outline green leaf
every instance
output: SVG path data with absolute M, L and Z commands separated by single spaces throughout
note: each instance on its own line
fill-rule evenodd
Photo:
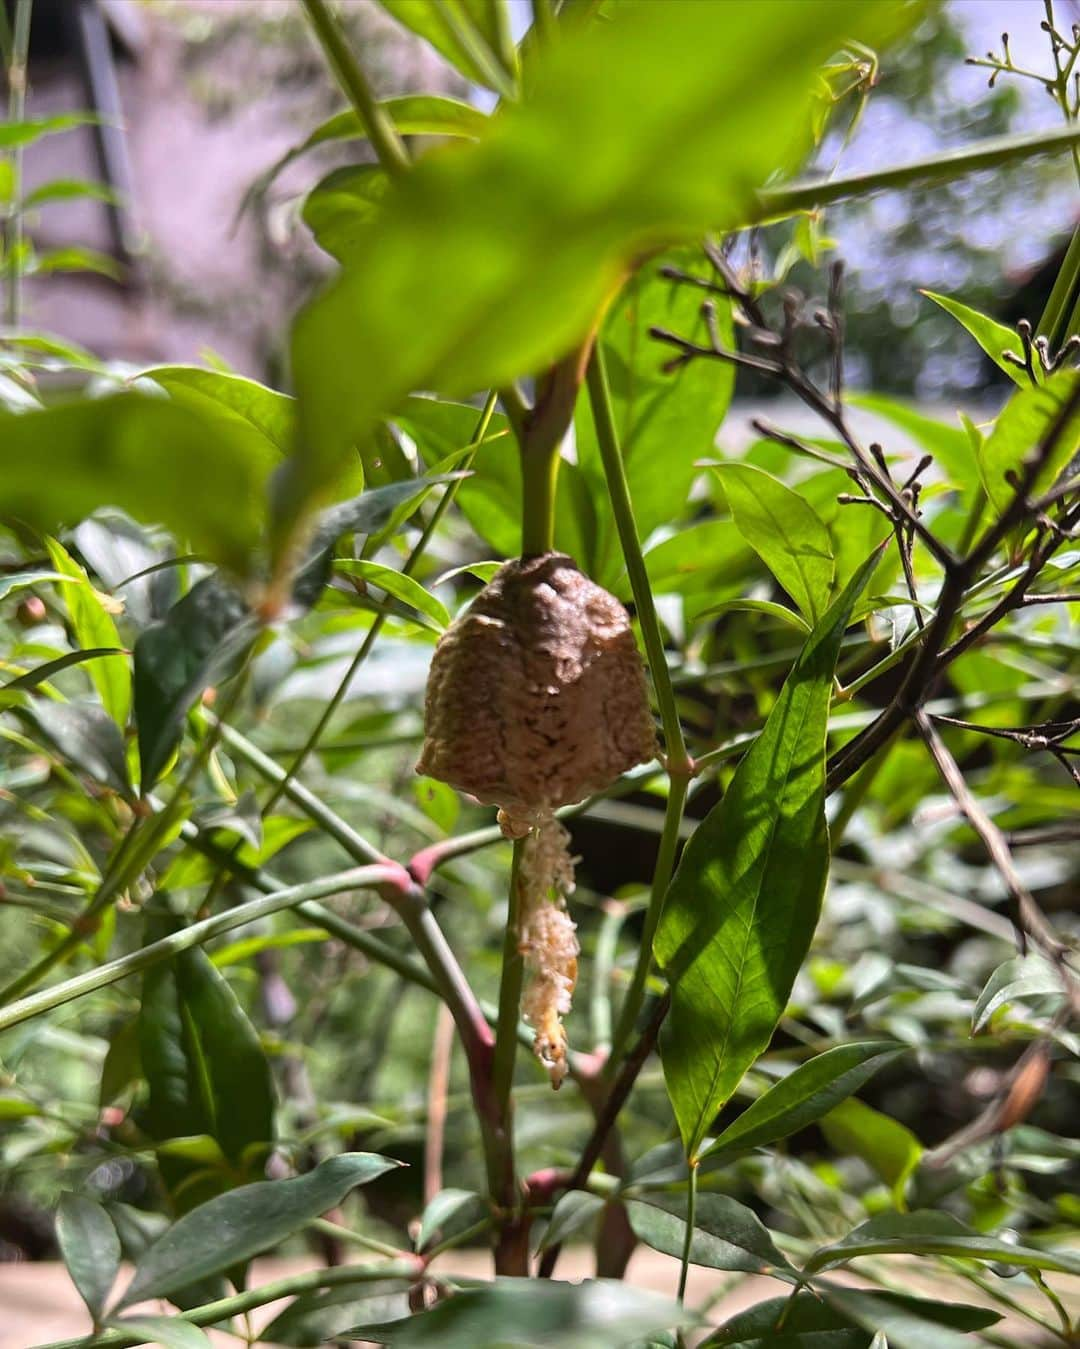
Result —
M 68 652 L 28 671 L 23 674 L 0 685 L 0 695 L 11 695 L 38 687 L 63 670 L 79 664 L 90 662 L 124 653 L 115 647 L 98 649 L 82 649 Z
M 251 446 L 252 454 L 265 460 L 268 470 L 272 470 L 293 448 L 296 421 L 295 400 L 287 395 L 239 375 L 193 366 L 154 366 L 141 372 L 140 378 L 149 379 L 167 391 L 171 400 L 206 416 L 211 420 L 224 417 Z
M 865 562 L 810 636 L 758 739 L 740 763 L 725 796 L 698 827 L 686 847 L 670 887 L 654 946 L 656 957 L 671 985 L 672 1003 L 663 1034 L 661 1051 L 665 1078 L 688 1158 L 694 1159 L 717 1112 L 731 1096 L 748 1067 L 769 1042 L 811 940 L 820 909 L 828 867 L 828 834 L 824 812 L 824 753 L 832 679 L 841 640 L 855 602 L 878 560 L 877 552 Z
M 886 1334 L 890 1349 L 971 1349 L 970 1333 L 993 1325 L 1001 1319 L 1000 1314 L 983 1308 L 845 1288 L 830 1283 L 819 1285 L 819 1290 L 829 1304 L 839 1310 L 851 1320 L 873 1334 Z
M 1062 976 L 1051 963 L 1037 953 L 1022 957 L 1014 957 L 998 966 L 991 975 L 976 1001 L 972 1016 L 972 1034 L 978 1034 L 1001 1006 L 1018 999 L 1063 994 Z
M 39 119 L 6 122 L 0 125 L 0 148 L 13 148 L 28 145 L 44 136 L 64 132 L 81 126 L 101 124 L 102 119 L 98 114 L 87 112 L 72 112 Z
M 120 1242 L 112 1220 L 101 1205 L 91 1198 L 65 1192 L 60 1199 L 56 1220 L 57 1241 L 67 1269 L 94 1322 L 99 1321 L 118 1272 L 121 1255 Z
M 29 210 L 53 202 L 88 199 L 113 204 L 120 203 L 122 196 L 106 183 L 74 179 L 56 179 L 45 183 L 26 194 L 22 202 L 23 210 Z
M 376 219 L 390 183 L 390 176 L 378 165 L 364 164 L 338 168 L 322 179 L 305 198 L 301 213 L 304 222 L 312 232 L 318 245 L 340 262 L 346 262 L 364 248 L 369 226 Z
M 700 611 L 695 616 L 699 620 L 734 611 L 758 612 L 767 615 L 805 635 L 809 634 L 811 630 L 810 625 L 797 613 L 783 605 L 772 601 L 734 598 L 722 602 Z
M 341 1334 L 360 1319 L 391 1320 L 409 1316 L 408 1295 L 409 1282 L 401 1280 L 388 1280 L 370 1284 L 324 1289 L 300 1295 L 285 1310 L 260 1332 L 260 1341 L 266 1344 L 293 1346 L 297 1349 L 312 1349 L 340 1339 Z
M 108 1323 L 111 1328 L 141 1336 L 146 1343 L 157 1345 L 164 1349 L 212 1349 L 211 1341 L 203 1331 L 189 1321 L 177 1317 L 155 1316 L 139 1316 L 113 1320 Z
M 306 1175 L 283 1181 L 257 1182 L 216 1197 L 184 1216 L 163 1234 L 138 1261 L 132 1281 L 118 1306 L 125 1307 L 147 1299 L 166 1296 L 209 1275 L 232 1268 L 276 1245 L 342 1201 L 349 1191 L 402 1164 L 372 1153 L 345 1153 L 327 1160 Z
M 71 583 L 71 578 L 60 573 L 41 570 L 43 571 L 15 572 L 0 577 L 0 601 L 10 594 L 26 588 L 31 588 L 47 582 Z
M 1022 388 L 1030 388 L 1030 379 L 1024 369 L 1004 359 L 1004 353 L 1008 351 L 1018 356 L 1022 356 L 1022 345 L 1017 332 L 957 300 L 924 289 L 921 293 L 947 312 L 963 326 L 994 363 Z M 1037 359 L 1035 365 L 1037 373 L 1039 369 Z
M 126 393 L 14 415 L 0 413 L 0 513 L 17 517 L 46 533 L 75 524 L 103 505 L 116 506 L 143 522 L 160 524 L 192 542 L 198 551 L 243 573 L 261 534 L 264 512 L 266 465 L 221 417 L 210 422 L 162 398 Z M 41 473 L 41 445 L 49 445 L 49 473 Z
M 702 1349 L 867 1349 L 875 1331 L 832 1295 L 834 1285 L 820 1285 L 823 1298 L 809 1292 L 800 1292 L 794 1297 L 772 1298 L 736 1314 L 703 1342 Z M 858 1294 L 867 1300 L 859 1311 L 890 1319 L 904 1314 L 923 1317 L 923 1334 L 930 1337 L 941 1324 L 973 1331 L 987 1327 L 1001 1318 L 996 1312 L 963 1304 L 936 1303 L 897 1294 L 872 1292 Z M 931 1349 L 934 1340 L 925 1338 L 920 1349 Z
M 136 1015 L 121 1024 L 110 1037 L 108 1050 L 102 1065 L 98 1097 L 99 1108 L 103 1108 L 117 1099 L 129 1084 L 141 1078 L 143 1074 L 139 1052 L 139 1020 Z
M 701 291 L 662 276 L 661 268 L 671 266 L 699 274 L 707 270 L 700 248 L 682 248 L 648 261 L 636 271 L 606 318 L 602 337 L 618 440 L 624 460 L 639 535 L 646 540 L 658 526 L 671 524 L 686 512 L 691 483 L 701 471 L 696 462 L 712 452 L 716 435 L 730 402 L 734 386 L 734 366 L 694 360 L 669 374 L 661 368 L 671 353 L 649 336 L 650 327 L 659 326 L 705 344 L 710 339 L 701 308 Z M 605 500 L 606 487 L 587 398 L 580 399 L 575 435 L 578 461 L 587 477 L 595 500 Z M 595 553 L 590 571 L 599 583 L 608 586 L 619 577 L 623 565 L 612 514 L 605 510 L 600 516 Z M 726 347 L 735 345 L 730 301 L 718 297 L 716 326 Z
M 767 1230 L 751 1210 L 726 1195 L 703 1193 L 697 1196 L 694 1230 L 690 1247 L 689 1263 L 722 1270 L 793 1275 L 793 1268 L 774 1244 Z M 655 1195 L 646 1200 L 626 1200 L 627 1213 L 635 1234 L 650 1247 L 677 1259 L 682 1257 L 686 1231 L 685 1215 L 687 1200 L 683 1195 Z
M 476 1192 L 457 1189 L 446 1189 L 437 1194 L 425 1207 L 416 1238 L 416 1250 L 423 1251 L 438 1236 L 443 1241 L 490 1217 L 490 1208 L 486 1200 Z
M 229 677 L 260 630 L 259 620 L 251 613 L 237 592 L 213 574 L 200 580 L 164 617 L 141 631 L 134 648 L 134 697 L 140 759 L 141 792 L 148 793 L 165 768 L 180 739 L 185 718 L 193 703 L 209 685 Z
M 540 1250 L 568 1241 L 589 1229 L 605 1206 L 604 1198 L 586 1191 L 571 1190 L 561 1196 L 555 1205 L 539 1246 Z
M 985 1261 L 1001 1261 L 1030 1268 L 1080 1274 L 1080 1254 L 1070 1251 L 1043 1251 L 1015 1245 L 996 1237 L 977 1233 L 948 1214 L 934 1211 L 917 1211 L 909 1214 L 889 1213 L 881 1214 L 858 1226 L 843 1239 L 819 1249 L 806 1263 L 804 1273 L 812 1274 L 866 1255 L 893 1254 L 941 1255 Z
M 516 92 L 516 74 L 503 62 L 500 44 L 496 41 L 494 9 L 502 0 L 380 0 L 382 7 L 403 25 L 427 41 L 453 66 L 470 81 L 481 84 L 506 98 L 514 99 Z
M 42 1113 L 41 1108 L 33 1103 L 14 1096 L 0 1095 L 0 1121 L 7 1121 L 38 1116 Z
M 817 1120 L 862 1086 L 885 1064 L 904 1052 L 902 1047 L 890 1042 L 871 1041 L 836 1046 L 800 1065 L 756 1100 L 703 1151 L 705 1156 L 760 1147 L 787 1137 Z
M 455 138 L 475 139 L 482 135 L 488 122 L 488 116 L 473 105 L 439 95 L 413 94 L 384 100 L 379 105 L 401 135 L 437 135 Z M 367 130 L 352 109 L 337 113 L 322 123 L 300 144 L 291 148 L 255 181 L 245 194 L 241 207 L 241 213 L 256 198 L 264 193 L 283 170 L 298 158 L 317 146 L 339 140 L 367 139 Z
M 981 472 L 988 498 L 999 514 L 1006 509 L 1015 496 L 1015 490 L 1005 478 L 1008 473 L 1021 473 L 1023 464 L 1036 450 L 1058 420 L 1080 381 L 1080 370 L 1059 370 L 1039 388 L 1030 387 L 1015 392 L 1006 405 L 982 448 Z M 1047 489 L 1080 448 L 1080 408 L 1073 413 L 1032 486 L 1031 496 Z
M 369 561 L 345 558 L 336 560 L 335 570 L 359 577 L 373 584 L 429 618 L 441 632 L 449 627 L 451 619 L 445 605 L 410 576 L 384 565 Z
M 714 469 L 722 484 L 736 528 L 750 546 L 755 550 L 809 621 L 815 624 L 827 607 L 835 570 L 835 562 L 828 530 L 811 506 L 797 493 L 769 474 L 747 464 L 727 464 Z
M 63 588 L 62 592 L 78 644 L 85 649 L 120 649 L 122 645 L 114 620 L 105 607 L 101 597 L 92 586 L 86 572 L 56 539 L 46 537 L 45 544 L 56 571 L 78 583 Z M 131 705 L 131 673 L 127 657 L 119 655 L 92 661 L 89 667 L 90 676 L 98 691 L 105 709 L 122 730 L 126 724 Z
M 442 1349 L 474 1349 L 511 1343 L 518 1349 L 614 1349 L 675 1325 L 687 1327 L 698 1323 L 694 1313 L 663 1296 L 613 1280 L 588 1280 L 578 1284 L 547 1280 L 499 1278 L 487 1285 L 462 1291 L 426 1311 L 397 1322 L 358 1326 L 347 1334 L 353 1338 L 373 1339 L 397 1349 L 425 1349 L 436 1344 Z
M 608 23 L 577 27 L 541 53 L 528 102 L 502 109 L 482 141 L 423 159 L 391 186 L 364 248 L 332 286 L 301 313 L 293 330 L 292 367 L 301 406 L 302 434 L 281 503 L 278 532 L 284 542 L 312 495 L 334 480 L 356 445 L 368 444 L 380 419 L 399 410 L 408 394 L 420 388 L 459 397 L 543 369 L 585 336 L 618 278 L 648 245 L 691 238 L 704 229 L 731 226 L 752 212 L 752 192 L 778 165 L 791 164 L 807 145 L 806 113 L 820 60 L 852 35 L 871 40 L 897 21 L 891 9 L 844 0 L 786 9 L 784 24 L 761 24 L 757 5 L 732 0 L 721 6 L 671 0 L 662 5 L 619 5 Z M 745 70 L 784 71 L 783 79 L 746 81 Z
M 905 1183 L 922 1157 L 923 1149 L 917 1137 L 906 1126 L 856 1099 L 848 1099 L 833 1108 L 821 1121 L 821 1127 L 831 1147 L 843 1155 L 853 1155 L 862 1158 L 892 1189 L 898 1206 L 902 1206 Z
M 273 1139 L 274 1093 L 269 1067 L 257 1035 L 227 982 L 200 948 L 194 948 L 145 972 L 139 1024 L 139 1046 L 143 1068 L 151 1088 L 146 1127 L 156 1141 L 205 1134 L 217 1140 L 225 1156 L 239 1169 L 251 1163 L 257 1146 L 265 1148 Z M 153 916 L 147 936 L 153 940 L 177 928 L 176 921 Z
M 23 719 L 31 721 L 53 746 L 64 761 L 124 797 L 130 797 L 132 793 L 123 738 L 115 722 L 95 703 L 73 702 L 59 702 L 38 698 L 13 711 Z
M 338 540 L 348 534 L 371 535 L 386 535 L 401 527 L 435 485 L 452 480 L 455 475 L 438 475 L 408 479 L 368 490 L 356 497 L 329 507 L 318 516 L 308 544 L 304 559 L 295 576 L 292 595 L 295 602 L 306 609 L 315 604 L 331 576 L 333 550 Z

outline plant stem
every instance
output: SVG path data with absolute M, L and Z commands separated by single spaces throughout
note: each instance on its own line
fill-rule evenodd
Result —
M 690 780 L 686 772 L 671 775 L 658 855 L 636 963 L 618 1018 L 608 1061 L 608 1075 L 614 1071 L 634 1030 L 644 1001 L 648 976 L 652 961 L 652 945 L 673 871 L 679 841 L 682 818 Z
M 414 1258 L 383 1263 L 358 1264 L 310 1271 L 282 1278 L 178 1314 L 174 1319 L 200 1326 L 209 1326 L 275 1301 L 318 1289 L 389 1279 L 416 1279 L 420 1271 L 420 1262 Z M 121 1330 L 109 1330 L 92 1337 L 82 1336 L 44 1345 L 39 1349 L 124 1349 L 148 1342 L 142 1335 Z
M 663 833 L 635 969 L 618 1020 L 607 1070 L 613 1074 L 640 1012 L 652 958 L 652 942 L 660 917 L 673 869 L 684 805 L 694 766 L 687 753 L 655 605 L 640 544 L 621 451 L 618 442 L 601 347 L 596 344 L 587 370 L 587 383 L 598 444 L 660 712 L 665 742 L 669 789 Z
M 22 266 L 21 253 L 22 238 L 21 181 L 22 147 L 16 144 L 10 151 L 9 160 L 12 171 L 12 198 L 6 217 L 4 260 L 6 265 L 6 323 L 15 328 L 20 321 L 20 286 Z M 14 125 L 24 119 L 27 81 L 27 65 L 33 0 L 16 0 L 14 29 L 8 73 L 8 121 Z
M 521 892 L 520 885 L 520 868 L 525 839 L 517 839 L 514 843 L 509 886 L 507 920 L 505 926 L 492 1078 L 494 1096 L 502 1118 L 508 1122 L 510 1118 L 514 1063 L 516 1058 L 518 1011 L 523 980 L 523 958 L 520 949 Z
M 688 1163 L 688 1179 L 686 1229 L 681 1259 L 680 1274 L 677 1293 L 677 1301 L 684 1303 L 696 1216 L 697 1185 L 699 1168 L 697 1158 Z
M 282 890 L 237 906 L 187 927 L 136 951 L 0 1009 L 0 1031 L 8 1028 L 150 967 L 235 928 L 301 903 L 358 888 L 375 888 L 395 879 L 394 869 L 386 866 L 376 865 L 355 868 Z
M 555 505 L 558 471 L 560 463 L 559 446 L 530 448 L 526 442 L 521 451 L 522 493 L 522 556 L 542 554 L 551 551 L 554 545 Z
M 974 146 L 878 170 L 813 182 L 796 182 L 787 186 L 763 191 L 758 195 L 758 208 L 745 223 L 762 224 L 849 198 L 865 196 L 875 192 L 946 180 L 1041 154 L 1056 154 L 1071 151 L 1080 141 L 1080 129 L 1076 125 L 1047 132 L 989 138 Z
M 666 659 L 663 639 L 640 544 L 623 459 L 618 442 L 601 345 L 597 343 L 588 365 L 587 384 L 597 438 L 611 502 L 658 703 L 669 764 L 685 765 L 688 758 Z
M 314 32 L 342 89 L 346 94 L 367 134 L 381 166 L 393 177 L 409 171 L 410 159 L 405 145 L 392 121 L 374 97 L 363 71 L 345 40 L 337 23 L 329 11 L 324 0 L 302 0 Z

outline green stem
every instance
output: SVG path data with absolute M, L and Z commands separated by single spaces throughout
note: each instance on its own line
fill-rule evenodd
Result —
M 16 144 L 8 153 L 12 172 L 12 199 L 8 208 L 5 231 L 6 295 L 6 323 L 15 328 L 20 321 L 20 286 L 22 266 L 21 253 L 22 238 L 21 181 L 22 147 Z M 8 86 L 9 90 L 8 121 L 14 124 L 24 120 L 28 54 L 33 0 L 17 0 L 10 60 L 8 67 Z
M 689 1162 L 687 1201 L 686 1228 L 682 1252 L 677 1298 L 680 1304 L 684 1303 L 696 1217 L 697 1184 L 698 1178 L 698 1163 L 695 1159 Z
M 554 545 L 555 505 L 560 454 L 558 446 L 530 448 L 526 441 L 521 451 L 522 489 L 522 556 L 550 553 Z
M 377 888 L 396 879 L 396 868 L 375 865 L 356 868 L 285 889 L 237 906 L 187 927 L 141 949 L 0 1009 L 0 1032 L 20 1023 L 146 969 L 235 928 L 305 902 L 359 888 Z
M 684 772 L 671 776 L 658 854 L 637 957 L 629 986 L 620 1011 L 607 1063 L 609 1075 L 613 1073 L 635 1029 L 645 998 L 647 982 L 652 963 L 652 947 L 673 871 L 679 841 L 682 818 L 690 781 L 689 774 Z
M 588 365 L 587 382 L 597 439 L 617 528 L 659 707 L 669 765 L 685 766 L 688 758 L 665 653 L 663 639 L 638 535 L 625 469 L 616 431 L 601 346 L 597 342 Z
M 514 1066 L 517 1046 L 518 1009 L 520 1004 L 524 965 L 520 944 L 521 898 L 520 881 L 520 868 L 525 839 L 517 839 L 514 843 L 509 886 L 507 919 L 505 927 L 492 1074 L 493 1091 L 501 1119 L 509 1125 Z
M 614 1072 L 640 1013 L 652 960 L 652 943 L 661 915 L 674 864 L 683 810 L 694 766 L 687 752 L 655 605 L 640 544 L 624 464 L 617 437 L 601 347 L 597 343 L 588 366 L 587 382 L 598 445 L 660 712 L 666 748 L 669 791 L 663 831 L 641 943 L 631 982 L 621 1009 L 607 1066 L 608 1075 Z
M 1046 336 L 1052 348 L 1059 346 L 1068 338 L 1070 326 L 1067 322 L 1074 299 L 1080 305 L 1080 225 L 1074 231 L 1037 329 L 1039 334 Z
M 324 0 L 302 0 L 314 32 L 342 89 L 352 104 L 383 169 L 389 174 L 396 176 L 407 172 L 410 166 L 409 154 L 396 128 L 384 109 L 375 99 L 363 71 L 349 47 Z
M 879 170 L 809 183 L 796 182 L 787 186 L 763 191 L 758 195 L 758 208 L 751 223 L 765 223 L 803 211 L 811 210 L 848 198 L 865 196 L 875 192 L 932 183 L 995 167 L 1037 155 L 1070 152 L 1080 141 L 1080 127 L 1070 126 L 1052 131 L 986 139 L 974 146 Z
M 417 1279 L 420 1262 L 410 1259 L 383 1263 L 361 1264 L 314 1270 L 282 1278 L 178 1314 L 174 1319 L 200 1326 L 209 1326 L 278 1300 L 319 1289 L 390 1279 Z M 43 1345 L 39 1349 L 122 1349 L 148 1343 L 142 1335 L 121 1330 L 109 1330 L 91 1337 L 84 1336 Z

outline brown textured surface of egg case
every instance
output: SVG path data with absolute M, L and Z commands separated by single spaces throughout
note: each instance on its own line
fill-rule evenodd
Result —
M 626 610 L 616 598 L 585 576 L 570 557 L 557 552 L 507 562 L 441 639 L 434 654 L 428 680 L 425 713 L 425 740 L 417 771 L 444 781 L 488 804 L 498 804 L 511 819 L 523 819 L 583 799 L 658 752 L 643 669 Z

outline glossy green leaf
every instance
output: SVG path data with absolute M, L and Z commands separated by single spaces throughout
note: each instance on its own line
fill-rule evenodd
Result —
M 671 884 L 653 948 L 671 987 L 672 1003 L 662 1034 L 661 1049 L 665 1078 L 688 1158 L 694 1158 L 717 1112 L 731 1096 L 749 1065 L 769 1043 L 816 927 L 828 868 L 828 834 L 824 812 L 824 751 L 833 672 L 842 637 L 856 601 L 877 560 L 876 553 L 868 559 L 810 636 L 760 735 L 741 762 L 724 797 L 699 826 L 688 843 Z
M 388 174 L 379 165 L 363 164 L 338 168 L 322 179 L 305 198 L 301 215 L 320 247 L 340 262 L 345 262 L 364 248 L 369 225 L 376 219 L 390 183 Z
M 212 1349 L 211 1342 L 205 1332 L 190 1322 L 177 1317 L 155 1316 L 139 1316 L 109 1321 L 110 1326 L 124 1332 L 138 1335 L 147 1343 L 159 1346 L 163 1349 Z
M 59 702 L 37 697 L 13 711 L 23 719 L 32 722 L 68 764 L 125 797 L 132 795 L 123 738 L 116 724 L 98 704 L 86 702 Z
M 580 1236 L 592 1227 L 605 1205 L 604 1197 L 580 1190 L 571 1190 L 561 1196 L 554 1207 L 540 1245 L 541 1250 Z
M 838 1153 L 859 1156 L 893 1189 L 898 1206 L 902 1206 L 904 1185 L 923 1155 L 922 1145 L 913 1132 L 900 1122 L 856 1099 L 848 1099 L 833 1108 L 821 1121 L 821 1127 L 829 1143 Z
M 100 507 L 113 504 L 143 522 L 162 524 L 206 555 L 243 573 L 260 536 L 264 517 L 266 464 L 222 417 L 211 422 L 160 397 L 150 398 L 133 392 L 52 407 L 44 411 L 0 416 L 0 512 L 22 519 L 45 532 L 77 523 Z M 49 473 L 41 473 L 40 446 L 49 446 Z
M 486 1200 L 476 1192 L 458 1189 L 445 1189 L 434 1197 L 425 1207 L 416 1239 L 416 1250 L 423 1251 L 437 1236 L 440 1242 L 490 1217 L 490 1207 Z
M 120 1241 L 111 1218 L 99 1203 L 88 1197 L 68 1192 L 61 1196 L 56 1218 L 56 1234 L 61 1253 L 72 1280 L 95 1322 L 99 1321 L 118 1273 L 121 1256 Z
M 991 1310 L 969 1306 L 839 1287 L 832 1283 L 819 1285 L 819 1290 L 830 1305 L 872 1334 L 883 1333 L 891 1349 L 971 1349 L 970 1333 L 993 1325 L 1001 1319 L 1000 1314 Z
M 998 1009 L 1009 1002 L 1027 997 L 1064 995 L 1061 975 L 1050 962 L 1040 955 L 1032 954 L 1024 957 L 1013 957 L 995 969 L 977 999 L 972 1016 L 972 1034 L 978 1034 Z
M 208 1201 L 176 1222 L 141 1257 L 120 1306 L 129 1306 L 146 1299 L 166 1296 L 205 1277 L 233 1267 L 274 1246 L 341 1202 L 353 1188 L 373 1180 L 401 1164 L 372 1153 L 345 1153 L 325 1161 L 304 1176 L 282 1181 L 259 1182 L 241 1187 Z
M 875 1318 L 899 1326 L 903 1317 L 920 1318 L 924 1337 L 921 1349 L 932 1349 L 934 1332 L 944 1327 L 975 1331 L 996 1323 L 1001 1317 L 994 1311 L 962 1304 L 934 1302 L 893 1293 L 859 1292 L 860 1303 L 857 1309 L 832 1296 L 836 1285 L 819 1285 L 823 1297 L 805 1291 L 792 1298 L 773 1298 L 738 1313 L 704 1341 L 701 1349 L 868 1349 L 875 1330 L 867 1321 Z
M 1004 359 L 1004 352 L 1010 352 L 1017 356 L 1022 356 L 1022 344 L 1016 331 L 1007 327 L 988 316 L 952 298 L 923 289 L 922 294 L 946 311 L 964 327 L 991 360 L 1017 384 L 1022 388 L 1030 388 L 1030 379 L 1024 369 Z
M 1080 1274 L 1080 1253 L 1063 1250 L 1050 1251 L 1036 1250 L 974 1231 L 945 1212 L 917 1211 L 908 1214 L 886 1213 L 864 1222 L 841 1240 L 821 1248 L 807 1261 L 804 1272 L 812 1274 L 866 1255 L 900 1254 L 941 1255 L 985 1261 L 999 1261 L 1023 1267 Z
M 736 598 L 727 600 L 698 612 L 696 616 L 699 620 L 716 616 L 730 612 L 751 612 L 765 614 L 786 626 L 791 627 L 805 636 L 811 632 L 810 626 L 799 614 L 783 605 L 772 601 Z
M 504 44 L 497 41 L 496 9 L 504 0 L 379 0 L 383 7 L 403 25 L 427 41 L 468 80 L 481 84 L 507 98 L 515 97 L 515 72 L 504 60 Z
M 59 582 L 63 584 L 72 584 L 71 578 L 60 573 L 41 570 L 43 571 L 13 572 L 0 577 L 0 601 L 10 594 L 49 582 Z
M 306 608 L 315 604 L 331 576 L 333 549 L 338 540 L 349 534 L 367 535 L 388 534 L 401 527 L 435 485 L 452 480 L 453 475 L 437 475 L 409 479 L 370 489 L 355 497 L 329 507 L 318 516 L 308 542 L 304 559 L 295 576 L 292 595 L 295 602 Z
M 444 604 L 410 576 L 381 564 L 364 560 L 344 558 L 335 562 L 335 570 L 371 583 L 429 618 L 441 632 L 450 625 L 450 616 Z
M 319 1290 L 299 1296 L 259 1334 L 262 1343 L 289 1346 L 297 1349 L 313 1349 L 339 1339 L 341 1333 L 360 1320 L 393 1320 L 408 1316 L 408 1281 L 389 1280 L 382 1282 Z
M 279 531 L 284 539 L 311 496 L 335 478 L 355 445 L 369 442 L 380 419 L 395 412 L 416 388 L 461 396 L 543 369 L 585 334 L 620 275 L 646 242 L 691 238 L 702 229 L 731 225 L 752 212 L 752 190 L 780 164 L 792 163 L 807 143 L 805 113 L 819 60 L 851 35 L 872 38 L 898 21 L 892 10 L 841 0 L 812 6 L 785 4 L 783 22 L 761 24 L 757 5 L 730 0 L 723 7 L 671 0 L 663 5 L 631 4 L 617 7 L 609 22 L 581 27 L 542 53 L 529 101 L 501 111 L 483 140 L 446 155 L 427 156 L 392 185 L 363 249 L 333 286 L 301 313 L 293 331 L 292 367 L 301 405 L 303 453 L 296 456 L 280 501 Z M 783 81 L 745 81 L 742 71 L 783 69 Z
M 193 703 L 208 686 L 230 676 L 261 627 L 238 593 L 214 574 L 199 581 L 169 612 L 164 619 L 150 625 L 138 636 L 134 651 L 134 701 L 139 744 L 141 787 L 143 794 L 151 790 L 179 742 L 185 718 Z
M 152 367 L 141 372 L 141 378 L 150 379 L 168 392 L 171 400 L 214 419 L 220 417 L 228 418 L 239 435 L 244 435 L 251 445 L 253 455 L 264 457 L 270 471 L 292 450 L 296 421 L 295 400 L 287 395 L 250 379 L 235 374 L 193 366 L 175 365 Z
M 714 469 L 722 484 L 736 527 L 745 540 L 759 555 L 811 624 L 818 620 L 827 607 L 835 570 L 835 562 L 828 530 L 811 506 L 796 492 L 769 474 L 747 464 L 725 464 Z
M 122 645 L 113 617 L 107 610 L 101 596 L 94 589 L 85 571 L 56 539 L 46 538 L 46 548 L 56 571 L 70 578 L 74 584 L 63 587 L 61 592 L 67 607 L 78 645 L 85 649 L 120 649 Z M 98 691 L 105 709 L 122 730 L 126 724 L 131 705 L 131 673 L 127 656 L 117 655 L 92 661 L 89 665 L 89 674 Z
M 274 1093 L 269 1067 L 257 1035 L 229 985 L 200 948 L 194 948 L 148 970 L 144 976 L 139 1026 L 139 1047 L 143 1069 L 151 1088 L 146 1127 L 157 1141 L 203 1134 L 215 1139 L 230 1162 L 240 1170 L 253 1159 L 257 1148 L 267 1148 L 273 1137 Z M 147 937 L 153 940 L 176 928 L 174 921 L 154 916 Z
M 816 1121 L 864 1084 L 886 1063 L 896 1058 L 903 1048 L 889 1042 L 874 1041 L 851 1043 L 834 1047 L 798 1066 L 755 1101 L 704 1150 L 710 1156 L 762 1146 L 786 1137 Z
M 493 1283 L 459 1292 L 429 1310 L 400 1321 L 356 1327 L 351 1333 L 354 1338 L 371 1338 L 397 1349 L 468 1349 L 512 1343 L 516 1349 L 609 1349 L 629 1345 L 653 1332 L 676 1326 L 691 1327 L 698 1320 L 693 1313 L 666 1297 L 613 1280 L 588 1280 L 578 1284 L 549 1280 L 498 1278 Z
M 658 526 L 669 525 L 685 513 L 691 484 L 701 471 L 696 462 L 713 451 L 715 437 L 729 405 L 734 387 L 734 366 L 695 360 L 668 374 L 662 368 L 672 352 L 650 336 L 650 327 L 659 326 L 705 344 L 710 340 L 701 308 L 702 292 L 661 275 L 662 267 L 675 266 L 694 274 L 709 272 L 700 248 L 682 248 L 649 260 L 633 274 L 605 321 L 602 337 L 614 419 L 640 536 L 645 540 Z M 587 398 L 581 398 L 576 425 L 577 457 L 597 501 L 605 500 L 606 488 Z M 600 584 L 611 585 L 623 568 L 613 516 L 601 510 L 591 572 Z M 716 297 L 716 328 L 728 348 L 735 344 L 730 301 Z
M 1080 370 L 1059 370 L 1040 387 L 1022 389 L 1014 393 L 1006 405 L 982 448 L 981 471 L 988 498 L 998 513 L 1004 511 L 1015 496 L 1015 490 L 1007 480 L 1008 473 L 1021 473 L 1023 464 L 1040 446 L 1063 413 L 1069 399 L 1080 383 Z M 1033 495 L 1049 487 L 1060 472 L 1080 449 L 1080 409 L 1074 409 L 1064 430 L 1058 436 L 1052 453 L 1048 455 L 1033 484 Z
M 691 1263 L 717 1269 L 757 1273 L 794 1274 L 793 1268 L 774 1244 L 768 1231 L 752 1211 L 728 1196 L 707 1192 L 698 1195 L 689 1259 Z M 647 1201 L 635 1199 L 626 1200 L 626 1209 L 635 1234 L 650 1247 L 677 1259 L 681 1258 L 685 1240 L 686 1195 L 654 1195 Z

